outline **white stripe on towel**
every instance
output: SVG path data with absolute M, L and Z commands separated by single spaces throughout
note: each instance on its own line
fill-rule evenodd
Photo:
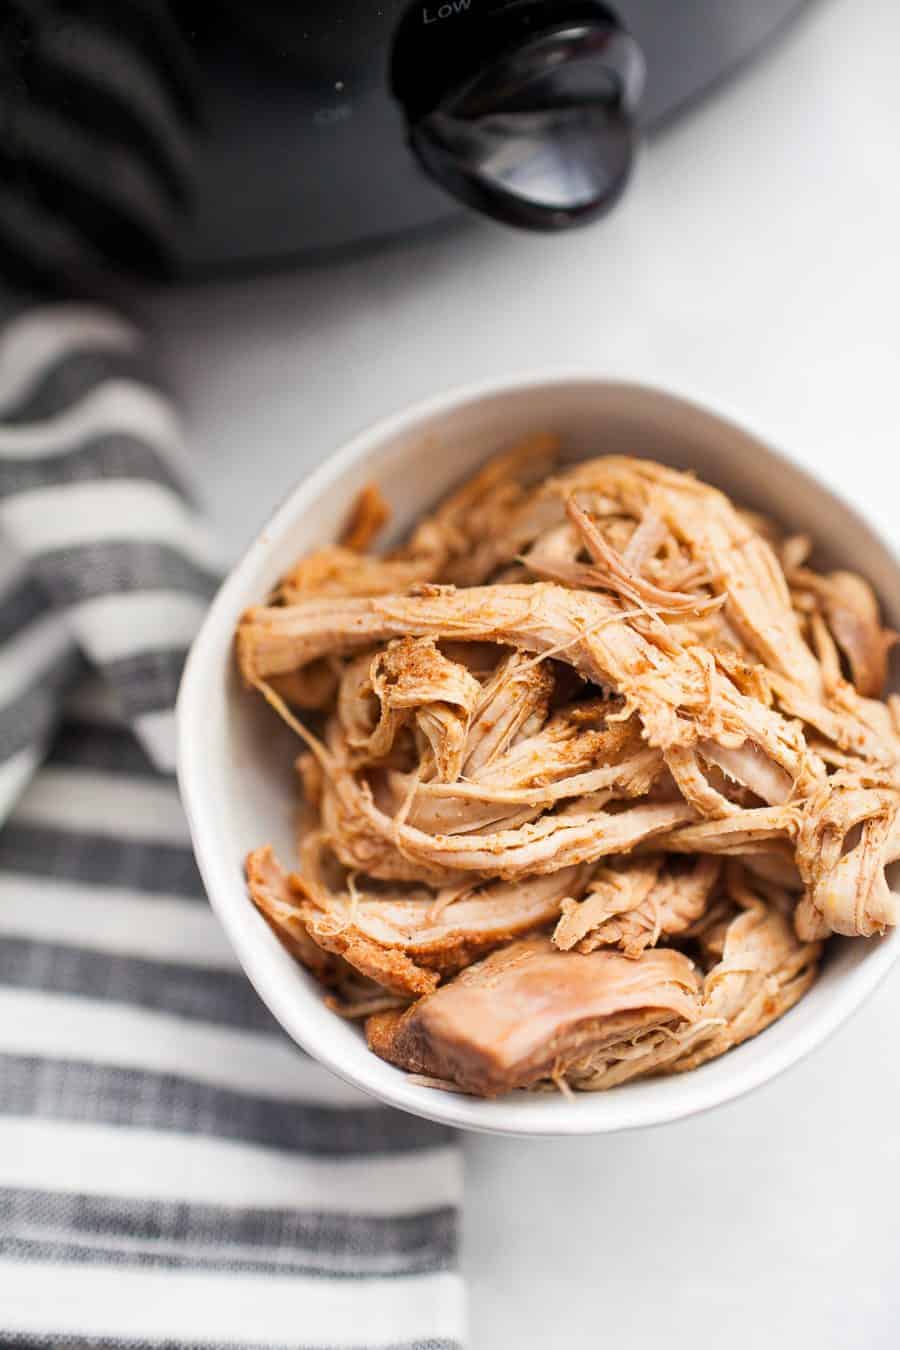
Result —
M 168 1344 L 198 1343 L 255 1345 L 290 1344 L 377 1348 L 461 1338 L 464 1330 L 460 1281 L 448 1273 L 344 1281 L 313 1276 L 283 1275 L 274 1278 L 252 1273 L 163 1271 L 121 1266 L 35 1264 L 26 1266 L 4 1261 L 0 1263 L 0 1286 L 5 1287 L 4 1324 L 11 1333 L 34 1336 L 59 1334 L 108 1338 L 112 1343 L 164 1341 Z
M 18 494 L 3 501 L 0 518 L 22 552 L 30 557 L 52 550 L 124 539 L 129 542 L 148 541 L 175 548 L 200 567 L 213 571 L 221 570 L 222 556 L 207 525 L 168 487 L 144 480 L 109 479 L 39 487 Z
M 0 820 L 5 821 L 13 806 L 18 800 L 23 789 L 32 777 L 43 756 L 45 747 L 41 745 L 28 746 L 14 754 L 0 766 Z
M 141 652 L 190 646 L 208 606 L 208 599 L 183 591 L 164 589 L 135 592 L 118 592 L 96 597 L 72 606 L 68 613 L 81 644 L 95 661 L 103 663 L 128 657 Z
M 150 712 L 138 714 L 132 720 L 133 727 L 156 766 L 162 770 L 170 771 L 174 770 L 176 759 L 176 727 L 174 709 L 166 708 Z
M 163 1012 L 101 1000 L 0 987 L 0 1053 L 78 1060 L 154 1073 L 171 1074 L 254 1096 L 331 1107 L 375 1107 L 378 1102 L 333 1076 L 315 1061 L 300 1053 L 284 1036 L 190 1020 Z
M 7 325 L 0 339 L 0 410 L 18 402 L 35 382 L 62 359 L 75 352 L 97 349 L 120 353 L 133 353 L 141 347 L 142 339 L 138 330 L 109 312 L 91 307 L 67 305 L 26 312 Z
M 170 402 L 155 390 L 128 379 L 109 379 L 95 387 L 64 411 L 44 420 L 0 426 L 0 457 L 40 459 L 62 454 L 77 447 L 87 440 L 106 435 L 131 436 L 151 444 L 165 462 L 175 465 L 179 476 L 183 467 L 183 449 L 178 419 Z
M 234 969 L 239 965 L 217 919 L 205 902 L 69 880 L 29 876 L 7 871 L 0 873 L 0 934 L 79 946 L 96 951 L 222 969 Z
M 388 1216 L 421 1213 L 456 1204 L 461 1196 L 461 1167 L 457 1150 L 452 1145 L 406 1153 L 332 1159 L 300 1154 L 202 1135 L 100 1124 L 17 1117 L 0 1118 L 0 1185 L 112 1197 L 138 1196 L 150 1200 L 271 1209 L 301 1209 L 314 1212 Z
M 0 705 L 6 704 L 29 691 L 55 666 L 68 649 L 74 646 L 70 633 L 57 615 L 51 612 L 44 615 L 16 633 L 0 650 Z
M 86 769 L 50 766 L 44 769 L 27 788 L 14 812 L 13 819 L 17 822 L 106 836 L 121 839 L 164 842 L 188 847 L 190 843 L 189 829 L 174 783 Z

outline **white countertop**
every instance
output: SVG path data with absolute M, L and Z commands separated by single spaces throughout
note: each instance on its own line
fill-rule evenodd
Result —
M 761 61 L 648 147 L 624 202 L 608 220 L 588 231 L 554 238 L 521 236 L 483 222 L 315 270 L 170 294 L 154 304 L 214 514 L 235 554 L 294 480 L 363 423 L 437 389 L 483 376 L 549 366 L 574 366 L 659 383 L 730 411 L 810 466 L 897 538 L 900 359 L 900 7 L 895 0 L 823 0 Z M 685 1350 L 719 1337 L 729 1350 L 895 1347 L 900 1341 L 900 1102 L 900 974 L 823 1049 L 756 1095 L 691 1122 L 615 1138 L 534 1144 L 468 1136 L 464 1263 L 469 1276 L 473 1350 L 555 1346 Z

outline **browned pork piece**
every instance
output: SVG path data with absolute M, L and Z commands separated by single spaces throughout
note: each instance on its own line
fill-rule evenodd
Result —
M 698 1066 L 759 1033 L 800 1000 L 815 979 L 821 952 L 821 943 L 805 943 L 796 937 L 790 920 L 772 906 L 758 904 L 736 916 L 725 930 L 723 957 L 704 978 L 701 1014 L 696 1035 L 683 1037 L 685 1050 L 671 1066 L 680 1072 Z
M 313 886 L 297 874 L 286 875 L 269 846 L 251 852 L 245 864 L 251 897 L 293 955 L 321 978 L 334 973 L 335 956 L 384 988 L 411 997 L 434 990 L 440 977 L 455 973 L 494 947 L 547 925 L 558 915 L 562 900 L 582 893 L 588 874 L 585 868 L 570 867 L 517 884 L 495 882 L 479 887 L 464 885 L 430 893 L 422 887 L 392 894 L 360 889 L 351 875 L 347 892 L 327 891 L 319 877 Z
M 698 1007 L 698 977 L 689 959 L 671 950 L 648 951 L 636 962 L 610 951 L 587 955 L 561 953 L 544 936 L 516 941 L 468 969 L 444 987 L 403 1012 L 375 1015 L 365 1024 L 369 1045 L 379 1056 L 410 1071 L 445 1080 L 480 1095 L 493 1096 L 546 1079 L 562 1078 L 570 1062 L 607 1044 L 621 1042 L 659 1028 L 675 1029 L 696 1019 Z
M 289 878 L 280 865 L 269 845 L 255 850 L 248 855 L 245 866 L 249 893 L 253 901 L 287 949 L 305 966 L 324 979 L 333 973 L 335 963 L 326 950 L 311 939 L 299 914 L 296 894 L 290 884 Z
M 421 776 L 452 783 L 461 771 L 471 715 L 481 694 L 480 685 L 463 665 L 446 659 L 430 638 L 400 638 L 372 656 L 365 655 L 350 663 L 342 679 L 338 697 L 340 716 L 345 727 L 349 747 L 361 762 L 386 758 L 403 727 L 413 724 L 426 749 Z M 372 705 L 378 708 L 377 718 L 373 716 Z
M 724 494 L 686 474 L 649 461 L 608 456 L 584 462 L 547 486 L 568 501 L 574 496 L 589 512 L 596 504 L 606 514 L 615 509 L 640 521 L 649 516 L 663 523 L 690 564 L 701 568 L 725 597 L 725 618 L 751 654 L 769 668 L 795 678 L 802 687 L 817 692 L 822 680 L 816 660 L 803 640 L 782 569 L 769 543 L 745 521 Z
M 675 862 L 652 856 L 628 858 L 619 866 L 598 867 L 593 874 L 586 897 L 580 902 L 571 897 L 563 901 L 560 919 L 553 933 L 554 944 L 562 950 L 591 951 L 604 946 L 620 948 L 626 956 L 637 958 L 646 947 L 657 945 L 662 939 L 683 933 L 704 913 L 719 876 L 720 862 L 714 857 L 701 857 L 687 869 L 678 867 Z
M 837 571 L 823 576 L 800 566 L 788 570 L 788 577 L 795 603 L 804 612 L 812 608 L 821 612 L 833 639 L 849 663 L 852 681 L 861 696 L 877 698 L 882 695 L 887 677 L 887 660 L 889 651 L 897 640 L 897 633 L 882 628 L 877 600 L 870 586 L 860 576 L 844 571 Z
M 730 917 L 719 909 L 712 911 L 703 932 L 704 950 L 717 952 L 718 958 L 703 978 L 697 1018 L 674 1031 L 654 1029 L 628 1043 L 600 1049 L 569 1066 L 567 1077 L 571 1086 L 580 1090 L 603 1090 L 637 1077 L 692 1069 L 761 1032 L 802 998 L 816 977 L 822 943 L 806 943 L 797 938 L 782 908 L 790 908 L 790 899 L 784 894 L 773 904 L 743 885 L 742 901 L 748 908 L 731 907 Z
M 529 819 L 565 800 L 610 790 L 622 798 L 645 798 L 664 771 L 664 761 L 659 752 L 644 748 L 635 719 L 609 721 L 610 705 L 599 700 L 560 708 L 535 735 L 522 734 L 505 754 L 453 783 L 414 783 L 407 823 L 430 833 L 455 834 L 485 828 L 525 810 Z M 405 800 L 410 788 L 409 777 L 396 777 L 393 790 Z
M 557 916 L 562 899 L 581 892 L 586 878 L 583 869 L 568 867 L 547 876 L 533 878 L 516 884 L 494 882 L 478 888 L 449 888 L 444 892 L 389 896 L 357 891 L 309 900 L 295 900 L 295 914 L 313 943 L 336 955 L 384 987 L 411 997 L 432 991 L 441 977 L 450 976 L 493 948 L 546 925 Z
M 896 829 L 900 807 L 896 786 L 861 785 L 841 770 L 809 804 L 803 818 L 797 841 L 797 864 L 808 889 L 797 911 L 798 933 L 807 938 L 822 938 L 832 931 L 850 936 L 870 936 L 898 923 L 898 899 L 887 882 L 884 866 L 900 857 L 900 838 Z
M 493 876 L 509 880 L 555 872 L 566 866 L 588 863 L 605 856 L 629 851 L 640 843 L 695 818 L 693 808 L 682 800 L 645 801 L 617 811 L 609 793 L 588 793 L 530 823 L 480 832 L 432 835 L 384 812 L 377 804 L 367 783 L 359 781 L 336 757 L 327 763 L 323 797 L 323 819 L 334 840 L 334 852 L 345 866 L 385 880 L 423 880 L 438 884 L 464 875 Z
M 426 596 L 397 596 L 350 599 L 342 603 L 313 600 L 297 605 L 250 610 L 243 620 L 238 635 L 239 656 L 245 676 L 251 684 L 297 669 L 329 652 L 345 653 L 401 635 L 497 642 L 531 652 L 555 655 L 602 688 L 613 690 L 624 698 L 626 709 L 638 712 L 648 744 L 662 748 L 678 747 L 707 740 L 735 750 L 749 741 L 794 780 L 804 783 L 824 775 L 824 769 L 804 744 L 801 732 L 773 709 L 743 691 L 708 653 L 680 646 L 674 652 L 636 630 L 612 598 L 544 583 L 440 591 Z
M 374 487 L 361 495 L 338 542 L 297 563 L 268 600 L 242 616 L 236 640 L 239 669 L 306 744 L 297 764 L 305 802 L 297 873 L 284 874 L 266 848 L 247 859 L 249 893 L 284 943 L 337 997 L 346 1016 L 375 1011 L 368 1034 L 376 1052 L 406 1068 L 488 1095 L 524 1085 L 598 1090 L 640 1075 L 689 1069 L 756 1034 L 800 998 L 814 977 L 825 936 L 877 934 L 900 920 L 885 868 L 900 856 L 900 699 L 883 697 L 892 642 L 871 587 L 850 572 L 816 572 L 810 546 L 688 474 L 645 460 L 610 455 L 560 468 L 554 438 L 538 436 L 491 461 L 416 525 L 407 541 L 381 558 L 365 552 L 388 517 L 385 501 Z
M 389 508 L 377 488 L 365 488 L 354 506 L 340 544 L 324 547 L 301 561 L 283 578 L 278 594 L 287 604 L 309 596 L 370 596 L 400 592 L 415 585 L 443 581 L 475 582 L 485 579 L 498 562 L 512 559 L 517 551 L 505 549 L 495 560 L 493 544 L 498 519 L 512 520 L 530 496 L 524 484 L 539 480 L 553 467 L 558 456 L 558 441 L 554 436 L 539 434 L 493 459 L 451 495 L 415 529 L 406 545 L 381 558 L 361 553 L 388 518 Z

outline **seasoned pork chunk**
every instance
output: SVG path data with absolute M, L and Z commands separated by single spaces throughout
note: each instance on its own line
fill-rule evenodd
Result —
M 392 991 L 413 996 L 432 991 L 441 976 L 451 975 L 491 949 L 518 936 L 546 926 L 558 913 L 563 899 L 582 892 L 586 870 L 572 867 L 519 883 L 494 882 L 476 889 L 464 887 L 450 888 L 443 894 L 402 896 L 337 895 L 300 904 L 297 914 L 307 935 L 324 950 L 335 953 L 370 978 Z
M 310 937 L 300 916 L 296 893 L 269 845 L 252 851 L 245 863 L 248 888 L 252 900 L 286 948 L 304 965 L 323 978 L 332 972 L 334 964 L 327 951 Z
M 562 950 L 576 949 L 585 952 L 604 946 L 619 947 L 627 956 L 638 957 L 646 947 L 655 945 L 665 938 L 681 934 L 703 915 L 719 876 L 720 866 L 716 857 L 701 857 L 687 870 L 674 863 L 666 866 L 662 857 L 630 858 L 620 867 L 596 868 L 585 900 L 566 899 L 562 906 L 562 916 L 553 934 L 553 942 Z
M 416 1003 L 404 1013 L 375 1015 L 365 1026 L 369 1045 L 380 1056 L 408 1070 L 443 1079 L 481 1095 L 491 1096 L 565 1074 L 568 1063 L 603 1045 L 655 1029 L 679 1027 L 697 1017 L 699 981 L 689 959 L 669 949 L 649 952 L 636 962 L 614 953 L 566 954 L 555 949 L 547 938 L 538 937 L 513 943 L 468 969 L 443 989 Z

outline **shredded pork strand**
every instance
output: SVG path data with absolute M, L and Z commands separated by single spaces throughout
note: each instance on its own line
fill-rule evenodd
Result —
M 886 692 L 892 633 L 867 582 L 848 571 L 816 572 L 812 540 L 790 535 L 689 474 L 648 461 L 608 455 L 560 469 L 556 439 L 540 434 L 491 460 L 416 526 L 406 543 L 382 556 L 368 551 L 389 518 L 390 485 L 367 487 L 350 510 L 341 540 L 297 562 L 268 600 L 241 617 L 236 642 L 239 670 L 306 744 L 298 760 L 304 820 L 295 872 L 286 871 L 265 846 L 246 859 L 249 895 L 288 951 L 320 980 L 336 1013 L 365 1022 L 371 1049 L 428 1083 L 487 1096 L 519 1088 L 593 1092 L 645 1075 L 684 1071 L 730 1050 L 780 1017 L 810 988 L 830 933 L 863 938 L 883 932 L 900 918 L 884 869 L 900 857 L 900 702 Z

